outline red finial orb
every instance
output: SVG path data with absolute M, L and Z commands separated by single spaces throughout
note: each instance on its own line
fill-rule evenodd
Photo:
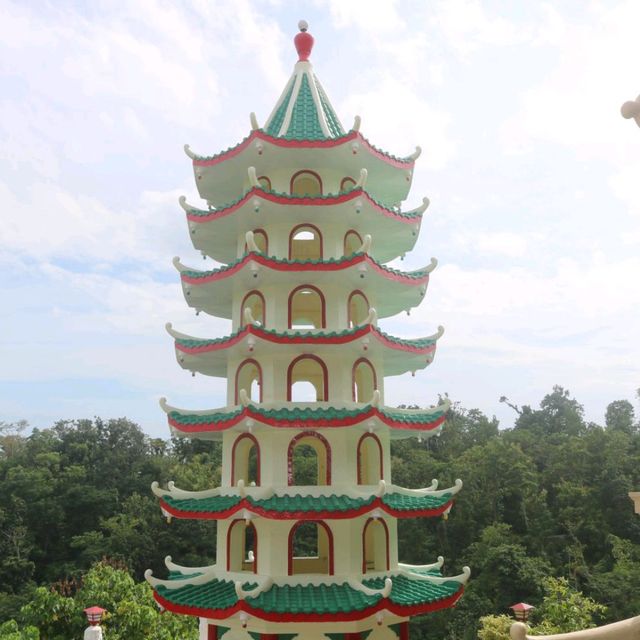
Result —
M 298 24 L 300 31 L 294 38 L 294 43 L 299 57 L 299 61 L 308 61 L 312 49 L 314 44 L 314 38 L 307 32 L 308 28 L 308 23 L 304 20 L 300 20 Z

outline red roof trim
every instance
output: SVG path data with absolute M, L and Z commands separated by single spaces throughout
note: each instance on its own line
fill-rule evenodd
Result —
M 399 605 L 392 602 L 387 598 L 383 598 L 375 605 L 359 611 L 321 614 L 313 613 L 308 614 L 267 612 L 252 607 L 244 600 L 238 601 L 234 606 L 224 609 L 214 609 L 174 604 L 164 598 L 154 591 L 153 597 L 161 606 L 170 611 L 183 614 L 218 620 L 225 619 L 241 611 L 263 620 L 277 622 L 342 622 L 362 620 L 380 611 L 385 610 L 402 617 L 414 616 L 452 607 L 460 598 L 465 590 L 462 584 L 460 588 L 454 595 L 434 602 L 412 605 Z
M 319 419 L 315 420 L 310 418 L 300 422 L 294 420 L 290 421 L 266 417 L 245 407 L 239 415 L 219 423 L 207 423 L 196 425 L 184 425 L 168 417 L 169 424 L 174 428 L 185 433 L 220 432 L 231 428 L 246 418 L 251 418 L 263 424 L 276 428 L 294 428 L 327 427 L 332 428 L 349 427 L 360 423 L 371 417 L 376 417 L 391 428 L 397 429 L 419 431 L 428 431 L 438 428 L 446 419 L 446 413 L 434 420 L 422 423 L 409 423 L 396 421 L 384 415 L 374 408 L 357 416 L 329 420 L 325 419 Z
M 159 498 L 160 506 L 170 515 L 179 519 L 210 520 L 221 520 L 231 517 L 241 510 L 246 510 L 260 516 L 273 520 L 334 520 L 351 519 L 370 512 L 376 509 L 381 509 L 390 515 L 397 518 L 412 518 L 435 517 L 442 515 L 445 511 L 453 505 L 453 499 L 438 508 L 406 511 L 402 510 L 396 510 L 383 503 L 381 498 L 377 498 L 369 504 L 356 509 L 344 511 L 315 511 L 311 512 L 303 511 L 287 511 L 283 512 L 265 509 L 251 504 L 245 497 L 236 505 L 226 510 L 217 512 L 187 511 L 178 509 L 168 504 L 164 499 Z
M 276 271 L 300 272 L 309 271 L 340 271 L 361 263 L 366 263 L 373 269 L 389 280 L 420 286 L 429 281 L 429 274 L 419 277 L 412 277 L 399 273 L 393 273 L 376 263 L 369 255 L 363 254 L 355 255 L 349 259 L 339 262 L 297 262 L 292 264 L 282 263 L 274 259 L 259 253 L 249 252 L 242 259 L 231 267 L 210 274 L 202 277 L 192 277 L 182 272 L 180 276 L 182 281 L 194 285 L 199 285 L 230 277 L 239 271 L 251 261 Z
M 364 189 L 354 189 L 348 193 L 337 195 L 330 195 L 316 198 L 312 197 L 300 197 L 284 196 L 266 191 L 258 187 L 253 187 L 239 201 L 228 207 L 219 210 L 215 210 L 206 215 L 186 214 L 189 221 L 196 223 L 207 223 L 231 215 L 246 205 L 251 198 L 256 197 L 274 203 L 286 206 L 332 206 L 353 200 L 359 197 L 364 198 L 376 211 L 385 216 L 413 226 L 420 221 L 416 218 L 409 218 L 386 208 L 375 202 Z
M 254 140 L 259 139 L 278 147 L 306 149 L 311 148 L 330 148 L 347 144 L 356 140 L 372 155 L 380 159 L 387 164 L 394 167 L 404 169 L 412 168 L 415 163 L 415 159 L 405 160 L 391 157 L 374 147 L 358 132 L 352 131 L 344 136 L 322 140 L 290 140 L 283 138 L 273 137 L 260 130 L 253 130 L 247 138 L 236 146 L 211 158 L 193 158 L 193 167 L 207 167 L 219 164 L 239 154 L 250 145 Z
M 184 353 L 193 355 L 226 350 L 244 340 L 247 336 L 252 335 L 265 341 L 276 344 L 308 344 L 315 345 L 346 344 L 351 343 L 370 334 L 385 346 L 391 349 L 422 355 L 433 353 L 436 349 L 436 342 L 422 347 L 418 347 L 397 342 L 388 338 L 372 325 L 365 325 L 353 332 L 345 335 L 326 336 L 320 335 L 277 335 L 273 334 L 253 325 L 248 325 L 231 338 L 222 342 L 192 347 L 181 344 L 176 340 L 175 345 L 176 349 Z

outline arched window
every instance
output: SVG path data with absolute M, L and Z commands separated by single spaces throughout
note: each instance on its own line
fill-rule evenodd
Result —
M 263 229 L 254 229 L 253 231 L 254 241 L 260 252 L 266 255 L 268 254 L 268 237 L 266 233 Z M 248 246 L 245 241 L 244 250 L 246 253 L 248 250 Z
M 363 551 L 362 570 L 363 574 L 372 571 L 389 571 L 389 535 L 386 523 L 383 519 L 379 519 L 369 518 L 364 526 L 362 538 Z
M 307 170 L 301 170 L 294 174 L 291 179 L 290 186 L 290 191 L 292 195 L 301 196 L 313 196 L 322 195 L 322 182 L 320 176 L 315 172 Z
M 323 574 L 334 575 L 333 537 L 330 529 L 327 524 L 321 521 L 301 521 L 294 524 L 289 533 L 288 558 L 288 575 L 305 574 Z
M 328 374 L 325 363 L 315 355 L 301 355 L 292 361 L 288 368 L 287 375 L 287 401 L 299 402 L 303 401 L 311 401 L 306 399 L 301 399 L 298 393 L 294 393 L 294 387 L 303 381 L 311 384 L 315 391 L 315 397 L 312 401 L 328 401 Z
M 382 446 L 378 438 L 373 434 L 366 433 L 360 439 L 357 446 L 357 483 L 360 485 L 375 485 L 384 477 Z
M 360 291 L 353 291 L 350 295 L 347 302 L 348 308 L 348 319 L 349 327 L 353 327 L 362 324 L 368 316 L 369 310 L 369 302 L 365 295 Z
M 241 389 L 245 390 L 251 400 L 262 402 L 262 372 L 259 363 L 253 359 L 247 359 L 241 363 L 236 372 L 235 381 L 235 404 L 239 404 L 239 393 Z
M 258 555 L 258 544 L 256 530 L 252 522 L 247 525 L 245 519 L 236 519 L 231 522 L 227 534 L 227 570 L 236 572 L 243 571 L 257 573 Z
M 355 187 L 356 183 L 356 182 L 353 178 L 349 177 L 345 177 L 341 180 L 340 187 L 340 191 L 342 192 L 346 192 L 351 190 Z
M 326 324 L 325 303 L 324 297 L 321 291 L 317 288 L 311 285 L 301 285 L 293 290 L 290 295 L 288 301 L 288 328 L 325 328 Z
M 270 179 L 266 176 L 261 176 L 257 178 L 257 179 L 262 188 L 271 192 L 272 188 Z
M 260 450 L 258 442 L 252 434 L 246 433 L 239 436 L 235 441 L 232 448 L 231 485 L 236 486 L 239 480 L 243 480 L 246 486 L 255 483 L 258 487 L 260 484 Z
M 353 230 L 349 230 L 345 235 L 344 240 L 344 255 L 349 256 L 353 255 L 362 245 L 362 238 L 357 232 Z
M 244 317 L 245 309 L 249 309 L 253 318 L 263 326 L 265 325 L 265 314 L 266 306 L 264 298 L 261 292 L 254 290 L 246 294 L 241 304 L 241 325 L 244 326 L 247 324 Z
M 305 431 L 295 436 L 290 442 L 287 453 L 287 473 L 289 486 L 325 486 L 331 484 L 331 450 L 328 441 L 316 431 Z
M 360 403 L 370 402 L 373 395 L 373 391 L 377 388 L 377 380 L 374 368 L 366 358 L 361 358 L 354 363 L 352 370 L 352 396 L 354 401 Z
M 318 228 L 313 225 L 307 224 L 303 224 L 295 226 L 290 234 L 289 241 L 289 260 L 318 260 L 322 259 L 323 253 L 323 247 L 322 236 Z

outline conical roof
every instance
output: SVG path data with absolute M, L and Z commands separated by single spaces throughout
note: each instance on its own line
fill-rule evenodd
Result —
M 292 75 L 264 127 L 264 131 L 270 136 L 294 140 L 320 140 L 339 137 L 345 135 L 345 131 L 323 88 L 315 75 L 311 64 L 308 59 L 313 43 L 313 38 L 307 31 L 307 24 L 301 20 L 300 31 L 294 41 L 299 57 Z

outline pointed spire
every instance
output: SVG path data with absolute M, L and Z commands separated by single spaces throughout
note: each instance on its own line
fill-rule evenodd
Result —
M 264 125 L 264 132 L 275 137 L 299 140 L 320 140 L 343 136 L 345 132 L 327 96 L 315 75 L 309 59 L 315 39 L 308 32 L 308 23 L 302 19 L 298 24 L 300 31 L 293 40 L 299 56 L 294 71 L 274 109 Z

